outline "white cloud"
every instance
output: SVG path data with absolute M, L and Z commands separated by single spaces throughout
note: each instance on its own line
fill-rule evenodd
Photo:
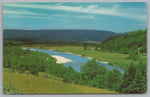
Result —
M 60 14 L 56 14 L 52 16 L 57 17 L 69 17 L 69 15 L 64 15 Z
M 92 15 L 73 15 L 75 16 L 71 15 L 65 15 L 57 14 L 52 16 L 57 17 L 61 17 L 68 18 L 68 17 L 72 18 L 76 18 L 89 19 L 95 19 L 96 17 Z
M 39 19 L 51 19 L 51 17 L 47 17 L 35 16 L 31 16 L 19 15 L 4 15 L 7 17 L 20 18 L 26 18 Z
M 91 8 L 97 8 L 99 6 L 95 5 L 91 5 L 87 7 Z
M 6 8 L 3 12 L 5 16 L 9 17 L 18 18 L 30 18 L 37 19 L 35 18 L 44 19 L 50 19 L 50 16 L 49 16 L 45 15 L 41 15 L 41 14 L 28 11 L 22 10 L 6 10 Z M 63 17 L 64 18 L 69 17 L 73 18 L 71 17 L 76 18 L 88 19 L 92 19 L 96 18 L 92 15 L 81 15 L 73 16 L 65 14 L 66 15 L 60 14 L 54 14 L 56 15 L 51 15 L 51 16 L 56 17 Z
M 15 3 L 5 3 L 4 6 L 12 7 L 27 8 L 36 8 L 40 9 L 55 10 L 69 11 L 74 12 L 78 12 L 92 14 L 100 14 L 107 15 L 118 16 L 128 18 L 139 20 L 144 21 L 146 21 L 147 16 L 146 14 L 132 13 L 133 12 L 128 10 L 130 10 L 130 8 L 126 8 L 127 11 L 121 11 L 121 10 L 120 6 L 116 4 L 113 6 L 108 8 L 104 7 L 99 7 L 96 5 L 91 5 L 87 7 L 77 6 L 68 6 L 60 4 L 61 5 L 55 4 L 57 5 L 47 5 L 49 4 L 43 5 L 29 4 L 17 3 L 19 4 Z M 138 10 L 138 8 L 135 8 L 134 10 Z M 133 11 L 133 7 L 132 9 Z
M 41 19 L 49 19 L 51 18 L 44 15 L 46 14 L 37 13 L 29 11 L 23 10 L 12 10 L 4 9 L 3 12 L 4 15 L 8 17 L 19 18 L 29 18 L 38 19 L 36 18 Z
M 77 18 L 88 19 L 95 19 L 96 17 L 92 15 L 82 15 L 78 16 L 73 16 Z
M 41 15 L 39 14 L 34 12 L 30 12 L 25 10 L 8 10 L 4 9 L 3 12 L 4 14 L 8 14 L 21 15 Z

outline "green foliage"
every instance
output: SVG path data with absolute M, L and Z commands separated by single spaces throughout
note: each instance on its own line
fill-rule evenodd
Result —
M 120 86 L 120 83 L 122 79 L 121 74 L 117 69 L 112 70 L 114 71 L 109 71 L 106 76 L 106 87 L 110 89 L 111 90 L 119 91 L 118 90 Z
M 64 65 L 62 64 L 57 64 L 55 59 L 52 57 L 44 53 L 36 51 L 30 51 L 29 49 L 25 50 L 22 49 L 17 47 L 4 47 L 4 67 L 10 68 L 17 71 L 22 73 L 23 72 L 27 71 L 34 75 L 38 75 L 40 73 L 38 72 L 43 72 L 62 78 L 63 82 L 70 83 L 75 83 L 80 85 L 84 85 L 92 87 L 102 88 L 111 90 L 116 91 L 118 91 L 122 93 L 142 93 L 146 92 L 147 84 L 146 79 L 147 81 L 146 67 L 146 63 L 141 62 L 135 65 L 136 64 L 131 63 L 131 64 L 127 71 L 126 70 L 123 76 L 119 71 L 115 69 L 112 71 L 107 70 L 105 67 L 98 65 L 98 63 L 94 60 L 89 61 L 83 65 L 82 65 L 80 73 L 76 72 L 72 67 L 64 67 Z M 134 54 L 136 54 L 139 52 L 135 51 Z
M 101 49 L 101 50 L 114 52 L 123 53 L 127 54 L 131 52 L 130 51 L 131 49 L 135 50 L 133 49 L 136 45 L 137 47 L 138 48 L 140 53 L 146 53 L 147 51 L 147 30 L 141 31 L 143 30 L 136 30 L 138 31 L 134 31 L 129 33 L 125 35 L 123 35 L 111 37 L 107 39 L 101 43 L 96 46 L 96 51 L 97 50 L 98 50 L 97 48 L 100 47 Z
M 141 62 L 136 65 L 136 67 L 132 62 L 131 64 L 127 71 L 122 75 L 117 69 L 115 69 L 112 71 L 107 70 L 103 67 L 98 65 L 95 60 L 92 60 L 88 62 L 81 67 L 82 70 L 80 76 L 80 84 L 81 84 L 93 87 L 102 88 L 111 90 L 116 91 L 118 91 L 122 93 L 142 93 L 146 92 L 147 84 L 146 82 L 147 78 L 146 68 L 146 64 L 145 64 Z
M 3 88 L 3 93 L 6 94 L 22 94 L 24 93 L 20 92 L 20 90 L 14 87 L 9 85 L 8 87 L 8 85 L 4 85 Z
M 131 48 L 129 52 L 129 56 L 128 59 L 136 60 L 139 59 L 138 51 L 138 47 L 136 46 L 132 48 Z
M 81 74 L 83 75 L 81 75 L 83 80 L 89 80 L 93 79 L 96 75 L 96 71 L 98 64 L 97 65 L 96 61 L 93 60 L 86 63 L 87 64 L 82 65 L 81 70 Z
M 71 66 L 69 66 L 64 74 L 64 75 L 63 79 L 64 77 L 63 82 L 76 83 L 76 79 L 78 74 Z
M 84 46 L 84 50 L 87 50 L 88 48 L 88 46 Z
M 40 49 L 43 49 L 44 47 L 48 47 L 63 46 L 67 46 L 65 45 L 70 46 L 87 46 L 85 47 L 90 46 L 96 46 L 96 43 L 89 42 L 75 41 L 63 41 L 49 40 L 37 40 L 39 41 L 35 40 L 28 40 L 24 39 L 26 40 L 22 39 L 6 39 L 6 41 L 5 39 L 3 43 L 5 47 L 6 46 L 18 46 L 27 45 L 33 47 L 31 46 L 36 45 L 40 46 Z
M 130 66 L 128 69 L 129 70 L 125 72 L 121 85 L 119 91 L 123 93 L 135 93 L 133 94 L 138 93 L 145 93 L 147 90 L 147 73 L 146 73 L 147 71 L 146 64 L 143 64 L 141 61 L 137 67 L 135 67 L 135 66 L 132 62 Z
M 96 61 L 92 60 L 90 61 L 83 65 L 84 66 L 80 68 L 82 69 L 81 72 L 81 79 L 84 80 L 84 84 L 86 83 L 88 86 L 100 88 L 106 88 L 108 89 L 117 91 L 119 89 L 121 80 L 121 74 L 118 70 L 114 69 L 113 71 L 108 71 L 105 67 L 98 65 L 98 63 Z
M 3 56 L 4 61 L 3 59 L 4 65 L 2 66 L 9 68 L 15 69 L 19 72 L 22 73 L 28 70 L 31 74 L 38 75 L 38 72 L 41 71 L 46 71 L 47 68 L 49 64 L 53 64 L 56 63 L 56 59 L 55 59 L 52 57 L 44 53 L 40 52 L 36 51 L 38 52 L 27 50 L 29 49 L 25 50 L 22 49 L 17 47 L 12 47 L 8 46 L 10 47 L 4 47 L 4 58 Z
M 101 66 L 99 66 L 97 62 L 94 60 L 90 60 L 92 61 L 89 61 L 81 67 L 81 75 L 83 80 L 91 80 L 96 76 L 99 74 L 105 74 L 106 70 L 105 67 Z

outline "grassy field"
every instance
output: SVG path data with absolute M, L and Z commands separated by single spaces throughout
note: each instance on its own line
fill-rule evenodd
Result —
M 132 60 L 127 59 L 127 57 L 130 55 L 126 54 L 115 53 L 109 52 L 97 51 L 93 50 L 95 49 L 91 47 L 91 48 L 88 49 L 90 50 L 84 50 L 83 47 L 71 46 L 59 46 L 57 47 L 42 47 L 42 49 L 50 49 L 63 52 L 67 52 L 80 55 L 86 57 L 91 57 L 93 59 L 101 61 L 107 62 L 111 65 L 119 67 L 123 69 L 127 69 L 130 64 L 132 61 Z M 139 63 L 140 60 L 144 62 L 145 64 L 147 61 L 147 56 L 144 56 L 140 55 L 140 59 L 136 61 L 133 61 L 136 64 Z M 32 46 L 35 48 L 41 48 L 38 46 Z
M 73 84 L 68 83 L 64 83 L 61 81 L 57 81 L 58 79 L 57 77 L 57 80 L 48 79 L 41 77 L 42 75 L 41 73 L 39 76 L 35 76 L 30 74 L 20 73 L 11 72 L 10 69 L 6 68 L 4 68 L 3 71 L 3 85 L 6 86 L 13 86 L 23 93 L 26 94 L 70 94 L 74 93 L 72 94 L 89 93 L 102 93 L 104 94 L 109 93 L 113 94 L 111 93 L 116 93 L 118 92 L 110 91 L 108 90 L 95 88 L 84 86 Z

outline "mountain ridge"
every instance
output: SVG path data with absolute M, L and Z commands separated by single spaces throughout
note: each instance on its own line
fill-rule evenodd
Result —
M 50 29 L 42 30 L 29 30 L 13 29 L 4 29 L 3 32 L 4 39 L 21 39 L 21 38 L 25 39 L 42 40 L 50 40 L 67 41 L 102 41 L 110 37 L 115 36 L 121 35 L 124 33 L 116 33 L 111 31 L 99 30 L 93 30 L 77 29 L 52 29 L 48 30 Z

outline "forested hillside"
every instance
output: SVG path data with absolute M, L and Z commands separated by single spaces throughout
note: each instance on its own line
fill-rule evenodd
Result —
M 96 50 L 101 50 L 115 52 L 128 54 L 134 51 L 134 52 L 139 53 L 146 53 L 147 51 L 147 30 L 136 30 L 138 31 L 134 31 L 129 33 L 125 35 L 111 37 L 107 39 L 101 43 L 97 45 Z

